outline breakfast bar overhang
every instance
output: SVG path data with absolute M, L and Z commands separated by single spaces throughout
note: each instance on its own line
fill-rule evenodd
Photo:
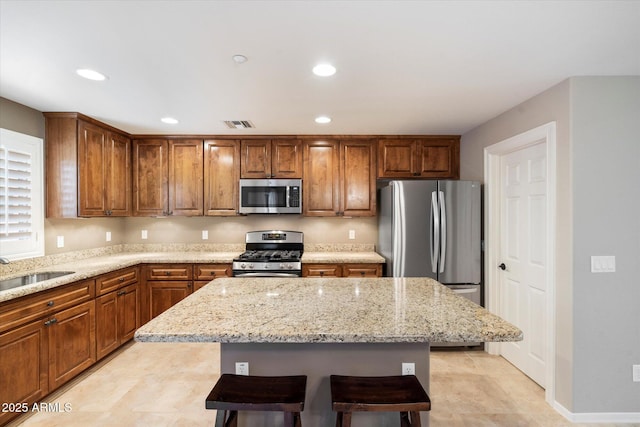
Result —
M 250 375 L 307 375 L 307 398 L 302 416 L 303 425 L 308 427 L 334 425 L 335 417 L 331 410 L 329 375 L 400 375 L 403 362 L 415 363 L 416 375 L 428 392 L 429 386 L 429 342 L 482 342 L 517 341 L 522 339 L 522 331 L 483 308 L 459 296 L 434 280 L 425 278 L 229 278 L 215 280 L 146 324 L 136 332 L 136 340 L 142 342 L 221 342 L 221 373 L 235 373 L 235 362 L 249 362 Z M 359 413 L 354 415 L 354 421 L 370 426 L 397 425 L 397 414 L 375 414 Z M 280 426 L 282 418 L 268 414 L 243 413 L 239 424 L 250 425 Z

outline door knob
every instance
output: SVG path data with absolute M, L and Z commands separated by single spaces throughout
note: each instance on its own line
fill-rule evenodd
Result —
M 502 270 L 504 270 L 502 271 L 506 270 L 506 265 L 503 263 L 501 263 L 498 267 Z

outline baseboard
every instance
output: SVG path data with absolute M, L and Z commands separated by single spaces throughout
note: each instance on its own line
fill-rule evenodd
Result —
M 553 404 L 554 409 L 570 421 L 576 423 L 640 423 L 640 412 L 616 413 L 573 413 L 557 402 Z

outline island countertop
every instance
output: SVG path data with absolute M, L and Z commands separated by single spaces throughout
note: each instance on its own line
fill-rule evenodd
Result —
M 518 328 L 450 290 L 436 281 L 428 278 L 235 278 L 215 280 L 139 328 L 135 335 L 136 340 L 142 342 L 210 342 L 233 343 L 377 343 L 465 342 L 518 341 L 522 339 L 522 333 Z

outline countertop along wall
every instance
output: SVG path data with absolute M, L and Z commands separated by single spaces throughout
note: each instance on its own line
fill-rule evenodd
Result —
M 637 279 L 640 275 L 640 223 L 637 216 L 640 209 L 640 146 L 638 140 L 640 129 L 640 77 L 584 77 L 570 78 L 462 136 L 461 143 L 461 179 L 483 179 L 483 148 L 551 121 L 556 121 L 557 127 L 556 300 L 556 402 L 566 408 L 577 421 L 595 421 L 591 414 L 607 416 L 609 412 L 614 419 L 623 419 L 626 412 L 636 419 L 640 413 L 640 383 L 632 383 L 632 364 L 640 364 L 640 312 L 637 305 L 640 300 L 640 287 Z M 590 255 L 616 255 L 616 272 L 595 274 L 590 272 Z

